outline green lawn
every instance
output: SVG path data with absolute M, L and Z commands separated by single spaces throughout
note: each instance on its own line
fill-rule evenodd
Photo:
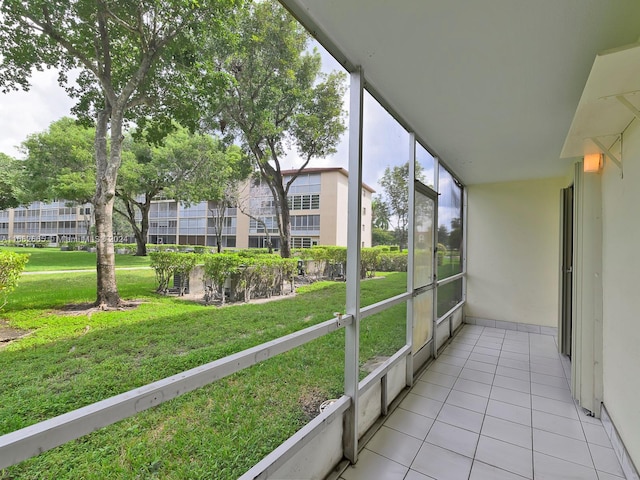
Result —
M 92 301 L 95 297 L 95 272 L 56 275 L 24 276 L 1 315 L 15 327 L 34 329 L 31 335 L 0 350 L 0 369 L 4 372 L 0 388 L 0 433 L 6 433 L 225 356 L 331 318 L 334 312 L 345 310 L 345 283 L 321 282 L 302 289 L 296 297 L 267 303 L 230 306 L 224 308 L 208 307 L 155 295 L 152 270 L 118 272 L 119 290 L 125 298 L 145 300 L 135 311 L 94 313 L 90 316 L 62 316 L 52 310 L 70 302 Z M 106 478 L 231 479 L 238 477 L 308 421 L 308 410 L 323 400 L 340 396 L 343 389 L 344 331 L 341 330 L 174 400 L 0 472 L 1 479 L 102 479 Z M 405 306 L 401 305 L 363 321 L 361 328 L 361 362 L 376 355 L 389 356 L 405 343 Z M 406 290 L 406 273 L 392 273 L 381 279 L 362 282 L 362 304 L 367 305 L 398 294 Z
M 1 246 L 0 251 L 12 251 L 18 253 L 25 253 L 31 255 L 25 271 L 81 270 L 82 269 L 96 269 L 96 254 L 83 251 L 62 251 L 57 248 L 33 248 L 7 247 Z M 149 266 L 149 257 L 138 257 L 131 255 L 116 255 L 116 267 L 144 267 Z
M 439 317 L 443 315 L 461 300 L 462 291 L 461 289 L 462 285 L 461 280 L 458 280 L 444 285 L 438 288 L 438 295 L 437 314 Z M 438 265 L 438 278 L 443 279 L 461 272 L 460 256 L 451 257 L 445 256 L 441 265 Z

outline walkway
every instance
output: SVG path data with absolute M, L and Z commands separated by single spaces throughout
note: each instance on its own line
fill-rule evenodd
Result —
M 383 479 L 388 480 L 524 480 L 620 480 L 624 475 L 600 420 L 587 416 L 572 400 L 567 379 L 571 372 L 568 360 L 558 354 L 555 338 L 551 336 L 471 325 L 465 325 L 463 329 L 416 383 L 411 391 L 362 451 L 357 465 L 346 470 L 340 479 L 347 480 Z
M 87 273 L 96 272 L 96 268 L 94 266 L 93 268 L 83 269 L 56 270 L 48 270 L 30 271 L 26 271 L 22 272 L 22 275 L 36 275 L 55 274 L 78 273 Z M 136 267 L 116 267 L 115 270 L 118 271 L 143 270 L 152 269 L 148 266 L 138 266 Z

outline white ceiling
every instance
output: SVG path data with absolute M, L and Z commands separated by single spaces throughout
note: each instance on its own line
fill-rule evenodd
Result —
M 640 36 L 640 0 L 280 0 L 348 70 L 361 65 L 368 84 L 381 102 L 398 115 L 403 124 L 410 129 L 467 184 L 549 177 L 564 175 L 571 160 L 559 160 L 561 150 L 597 52 L 636 42 Z

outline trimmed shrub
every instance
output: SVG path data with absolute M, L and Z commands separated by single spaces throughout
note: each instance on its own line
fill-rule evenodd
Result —
M 445 245 L 441 243 L 438 243 L 437 248 L 437 265 L 439 266 L 443 265 L 443 260 L 444 258 L 447 254 L 447 249 Z
M 19 254 L 12 252 L 4 252 L 0 251 L 0 309 L 6 304 L 8 295 L 16 287 L 20 275 L 23 271 L 28 261 L 29 255 L 27 254 Z
M 381 252 L 378 258 L 378 267 L 379 271 L 390 272 L 407 272 L 408 257 L 408 253 L 392 252 Z
M 361 253 L 361 267 L 360 278 L 371 278 L 375 277 L 376 270 L 378 269 L 379 258 L 382 252 L 378 249 L 374 248 L 362 248 Z
M 247 302 L 254 298 L 268 298 L 275 294 L 282 295 L 283 293 L 285 280 L 290 279 L 293 291 L 293 276 L 297 267 L 297 260 L 292 258 L 286 259 L 272 254 L 242 255 L 238 253 L 220 253 L 204 257 L 204 265 L 205 283 L 210 282 L 212 291 L 220 297 L 222 304 L 225 304 L 227 293 L 231 301 L 236 301 L 242 299 Z
M 189 275 L 201 257 L 194 253 L 160 252 L 154 252 L 150 254 L 150 265 L 155 271 L 158 286 L 156 292 L 164 294 L 168 292 L 171 279 L 177 274 L 180 277 L 179 294 L 184 295 L 188 283 Z

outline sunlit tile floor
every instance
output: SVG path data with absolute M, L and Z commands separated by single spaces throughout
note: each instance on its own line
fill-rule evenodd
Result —
M 568 360 L 557 352 L 556 339 L 552 336 L 471 325 L 465 325 L 462 330 L 421 376 L 412 389 L 360 454 L 358 463 L 343 472 L 342 480 L 427 480 L 520 480 L 525 479 L 548 480 L 620 480 L 624 475 L 600 420 L 588 416 L 572 399 L 569 388 L 570 366 Z

